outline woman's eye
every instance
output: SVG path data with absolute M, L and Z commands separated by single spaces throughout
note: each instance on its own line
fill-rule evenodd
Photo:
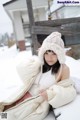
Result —
M 44 54 L 49 54 L 47 52 Z
M 57 55 L 54 53 L 52 53 L 52 55 Z

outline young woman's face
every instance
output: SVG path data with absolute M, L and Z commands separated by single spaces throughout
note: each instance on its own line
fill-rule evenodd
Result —
M 58 59 L 57 60 L 57 55 L 52 51 L 46 51 L 44 55 L 44 58 L 46 62 L 48 65 L 52 65 L 56 63 Z

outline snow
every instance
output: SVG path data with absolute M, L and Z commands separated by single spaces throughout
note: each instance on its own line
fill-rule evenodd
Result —
M 80 102 L 80 95 L 78 95 L 74 101 L 69 104 L 59 108 L 55 110 L 55 114 L 58 115 L 60 112 L 61 114 L 58 118 L 57 120 L 80 120 L 80 112 L 79 114 L 80 108 L 80 104 L 79 106 Z
M 13 59 L 15 57 L 17 57 L 15 56 L 19 53 L 16 49 L 16 45 L 12 46 L 11 48 L 9 48 L 6 46 L 0 47 L 0 63 L 1 61 L 2 59 L 3 61 Z
M 16 49 L 16 45 L 12 46 L 14 47 L 9 48 L 5 47 L 1 47 L 0 50 L 0 102 L 4 100 L 9 97 L 9 96 L 13 94 L 19 89 L 23 86 L 23 83 L 20 78 L 19 75 L 18 75 L 16 70 L 16 66 L 20 60 L 21 61 L 23 58 L 27 59 L 30 55 L 31 57 L 31 50 L 22 52 L 20 52 Z

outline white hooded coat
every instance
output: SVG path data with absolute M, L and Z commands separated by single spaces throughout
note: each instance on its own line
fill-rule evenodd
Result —
M 52 105 L 53 108 L 57 108 L 67 104 L 74 100 L 76 96 L 76 91 L 73 86 L 73 83 L 71 79 L 67 79 L 56 83 L 46 90 L 47 92 L 48 97 L 48 101 L 44 101 L 42 97 L 39 95 L 26 99 L 22 102 L 15 106 L 6 110 L 8 116 L 7 120 L 30 120 L 34 119 L 36 120 L 40 120 L 44 119 L 47 115 L 49 111 L 49 104 Z M 19 74 L 21 78 L 24 83 L 24 85 L 20 90 L 16 92 L 16 94 L 11 96 L 4 101 L 0 104 L 0 110 L 2 111 L 4 107 L 4 105 L 9 105 L 13 103 L 17 100 L 19 99 L 30 89 L 34 82 L 36 78 L 36 77 L 41 70 L 42 63 L 40 61 L 38 57 L 32 57 L 28 62 L 24 62 L 20 63 L 17 67 L 18 74 Z

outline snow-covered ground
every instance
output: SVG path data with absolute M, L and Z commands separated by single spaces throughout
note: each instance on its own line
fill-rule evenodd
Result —
M 30 49 L 25 51 L 20 52 L 16 49 L 16 45 L 14 45 L 10 48 L 6 47 L 8 46 L 0 47 L 0 61 L 3 60 L 4 60 L 8 59 L 6 60 L 10 59 L 8 60 L 13 59 L 19 54 L 27 54 L 29 57 L 31 54 L 31 50 Z
M 16 92 L 23 84 L 21 80 L 20 79 L 19 75 L 18 75 L 16 70 L 16 66 L 20 60 L 21 61 L 23 58 L 27 59 L 32 55 L 31 50 L 26 51 L 22 52 L 20 52 L 16 49 L 16 45 L 12 46 L 11 48 L 3 47 L 0 48 L 0 103 L 3 99 L 4 100 L 12 94 Z

